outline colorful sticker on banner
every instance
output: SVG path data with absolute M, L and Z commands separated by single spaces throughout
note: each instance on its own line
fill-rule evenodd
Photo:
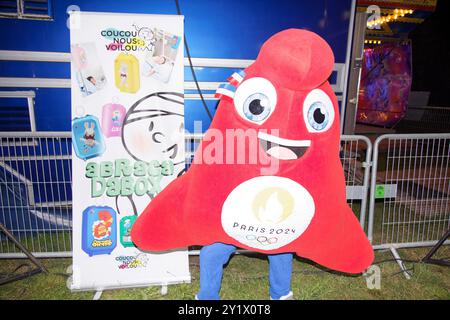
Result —
M 149 260 L 149 259 L 148 255 L 142 252 L 136 252 L 135 255 L 122 256 L 118 256 L 114 259 L 119 263 L 118 268 L 119 269 L 132 269 L 143 268 L 147 267 Z
M 115 60 L 114 64 L 115 76 L 115 84 L 118 89 L 122 92 L 133 93 L 137 92 L 140 88 L 140 80 L 139 61 L 134 55 L 130 54 L 120 53 Z
M 110 254 L 114 249 L 116 247 L 117 239 L 116 212 L 112 208 L 105 206 L 90 206 L 84 210 L 82 217 L 82 249 L 90 256 L 105 254 Z
M 91 115 L 87 115 L 87 116 L 79 118 L 75 118 L 72 122 L 72 141 L 75 151 L 76 155 L 81 159 L 85 160 L 99 156 L 104 153 L 106 148 L 102 132 L 97 118 Z
M 95 43 L 85 43 L 81 44 L 75 44 L 71 46 L 71 60 L 74 67 L 74 72 L 79 90 L 82 96 L 85 97 L 90 95 L 104 88 L 107 82 L 96 48 Z
M 102 130 L 105 136 L 109 138 L 110 137 L 121 137 L 122 127 L 123 122 L 126 112 L 125 106 L 119 104 L 110 103 L 103 106 L 102 115 Z
M 129 216 L 123 217 L 120 221 L 120 240 L 121 244 L 125 247 L 134 247 L 134 245 L 131 238 L 131 230 L 132 226 L 138 217 L 134 215 L 133 216 Z

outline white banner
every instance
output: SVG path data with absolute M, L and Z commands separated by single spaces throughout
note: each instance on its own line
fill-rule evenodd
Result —
M 73 150 L 72 162 L 73 210 L 73 273 L 71 290 L 95 290 L 177 283 L 190 281 L 187 249 L 163 254 L 153 254 L 142 252 L 135 247 L 130 236 L 131 225 L 156 194 L 181 173 L 185 165 L 184 143 L 183 54 L 183 16 L 105 13 L 73 12 L 70 17 L 71 35 L 72 134 Z

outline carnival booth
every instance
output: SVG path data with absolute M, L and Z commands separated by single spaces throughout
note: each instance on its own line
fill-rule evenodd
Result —
M 408 34 L 413 30 L 429 16 L 435 9 L 436 1 L 425 2 L 419 1 L 372 1 L 358 0 L 357 5 L 357 12 L 368 12 L 369 15 L 366 24 L 363 53 L 359 86 L 358 107 L 356 115 L 356 123 L 391 128 L 396 126 L 406 116 L 412 84 L 412 44 Z

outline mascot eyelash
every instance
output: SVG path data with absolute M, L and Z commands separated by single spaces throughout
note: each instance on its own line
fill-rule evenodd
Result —
M 243 80 L 246 74 L 244 71 L 234 72 L 230 77 L 226 78 L 229 83 L 230 84 L 223 84 L 219 85 L 218 89 L 217 89 L 214 97 L 220 99 L 224 98 L 232 101 L 233 100 L 236 89 L 236 88 Z

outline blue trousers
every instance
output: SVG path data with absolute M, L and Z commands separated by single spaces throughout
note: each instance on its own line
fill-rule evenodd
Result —
M 215 243 L 211 245 L 203 247 L 200 252 L 200 289 L 197 295 L 198 300 L 220 300 L 219 294 L 221 286 L 223 271 L 223 267 L 228 261 L 230 257 L 236 250 L 236 246 L 220 243 Z M 283 296 L 288 294 L 291 290 L 292 263 L 293 257 L 293 253 L 287 253 L 283 254 L 268 255 L 269 263 L 269 293 L 271 298 L 276 300 Z

